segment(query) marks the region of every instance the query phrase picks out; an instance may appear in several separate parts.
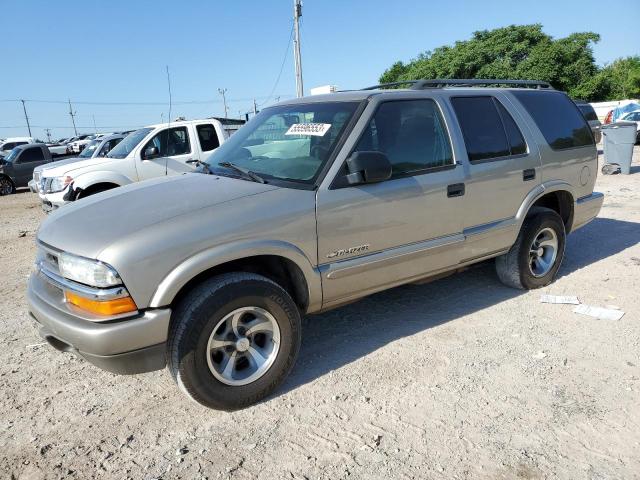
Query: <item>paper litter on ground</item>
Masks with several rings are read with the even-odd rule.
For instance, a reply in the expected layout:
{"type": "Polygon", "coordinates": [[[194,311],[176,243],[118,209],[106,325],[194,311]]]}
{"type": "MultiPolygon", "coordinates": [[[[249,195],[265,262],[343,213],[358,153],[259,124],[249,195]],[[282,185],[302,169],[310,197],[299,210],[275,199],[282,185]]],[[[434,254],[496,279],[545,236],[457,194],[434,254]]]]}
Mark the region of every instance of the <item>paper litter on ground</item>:
{"type": "Polygon", "coordinates": [[[540,300],[541,303],[562,304],[570,304],[579,305],[580,301],[578,300],[577,296],[561,296],[542,294],[540,300]]]}
{"type": "Polygon", "coordinates": [[[624,316],[624,312],[620,310],[611,309],[600,307],[581,304],[574,308],[573,312],[581,314],[586,315],[603,320],[619,320],[624,316]]]}

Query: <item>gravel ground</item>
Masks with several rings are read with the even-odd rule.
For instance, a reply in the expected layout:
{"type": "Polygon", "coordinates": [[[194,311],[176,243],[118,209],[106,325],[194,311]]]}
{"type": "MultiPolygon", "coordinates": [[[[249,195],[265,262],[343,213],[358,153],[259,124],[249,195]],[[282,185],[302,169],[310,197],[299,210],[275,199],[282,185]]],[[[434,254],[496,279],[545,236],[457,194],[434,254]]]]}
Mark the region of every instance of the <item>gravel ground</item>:
{"type": "Polygon", "coordinates": [[[43,344],[26,312],[25,284],[34,256],[34,233],[43,217],[35,194],[23,193],[0,198],[0,270],[4,277],[0,285],[0,477],[26,479],[53,478],[262,478],[318,479],[363,478],[621,479],[640,478],[640,240],[640,151],[636,151],[633,175],[599,176],[596,188],[607,195],[599,218],[569,237],[566,258],[557,281],[543,290],[523,293],[500,285],[490,263],[432,283],[399,287],[334,311],[305,319],[301,355],[292,375],[271,399],[243,411],[228,413],[208,410],[185,399],[164,371],[138,376],[115,376],[43,344]],[[573,313],[570,305],[540,304],[540,294],[577,295],[584,304],[617,306],[626,312],[621,321],[603,321],[573,313]]]}

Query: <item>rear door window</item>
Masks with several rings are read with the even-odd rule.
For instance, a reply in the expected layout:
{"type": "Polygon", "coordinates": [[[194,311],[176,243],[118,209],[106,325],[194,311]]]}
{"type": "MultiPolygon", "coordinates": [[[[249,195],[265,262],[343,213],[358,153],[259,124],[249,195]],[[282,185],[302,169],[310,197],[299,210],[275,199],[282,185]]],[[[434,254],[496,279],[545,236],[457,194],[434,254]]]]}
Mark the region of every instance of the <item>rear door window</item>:
{"type": "Polygon", "coordinates": [[[589,126],[575,103],[562,92],[546,91],[536,91],[514,90],[513,94],[531,116],[551,148],[557,150],[576,148],[594,144],[594,140],[589,126]]]}
{"type": "Polygon", "coordinates": [[[510,149],[506,134],[499,114],[491,96],[478,96],[476,97],[453,97],[451,101],[460,125],[463,134],[468,155],[470,161],[477,161],[509,156],[510,149]]]}
{"type": "Polygon", "coordinates": [[[218,137],[215,128],[212,124],[203,124],[201,125],[197,125],[196,128],[202,152],[210,151],[216,148],[220,145],[218,137]]]}

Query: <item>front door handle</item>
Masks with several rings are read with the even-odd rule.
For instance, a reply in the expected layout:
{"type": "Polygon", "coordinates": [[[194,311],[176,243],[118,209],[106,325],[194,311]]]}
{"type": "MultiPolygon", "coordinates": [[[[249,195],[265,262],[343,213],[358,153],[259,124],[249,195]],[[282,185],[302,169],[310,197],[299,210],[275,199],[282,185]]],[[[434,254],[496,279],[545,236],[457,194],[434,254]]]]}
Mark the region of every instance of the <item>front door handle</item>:
{"type": "Polygon", "coordinates": [[[526,169],[524,170],[523,171],[523,181],[529,181],[535,179],[536,173],[535,169],[526,169]]]}
{"type": "Polygon", "coordinates": [[[447,188],[447,197],[456,197],[463,196],[465,193],[465,184],[463,183],[458,183],[456,184],[448,185],[447,188]]]}

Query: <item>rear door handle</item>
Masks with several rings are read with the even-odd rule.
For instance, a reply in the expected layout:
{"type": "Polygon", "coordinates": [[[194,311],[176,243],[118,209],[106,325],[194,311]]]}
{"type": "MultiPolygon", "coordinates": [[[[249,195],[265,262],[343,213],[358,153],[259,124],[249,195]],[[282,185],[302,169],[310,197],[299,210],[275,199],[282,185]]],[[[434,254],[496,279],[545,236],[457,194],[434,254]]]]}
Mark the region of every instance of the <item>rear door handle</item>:
{"type": "Polygon", "coordinates": [[[456,197],[463,196],[465,193],[465,184],[463,183],[458,183],[456,184],[448,185],[447,188],[447,197],[456,197]]]}
{"type": "Polygon", "coordinates": [[[523,181],[529,181],[535,179],[536,173],[535,169],[526,169],[524,170],[523,171],[523,181]]]}

